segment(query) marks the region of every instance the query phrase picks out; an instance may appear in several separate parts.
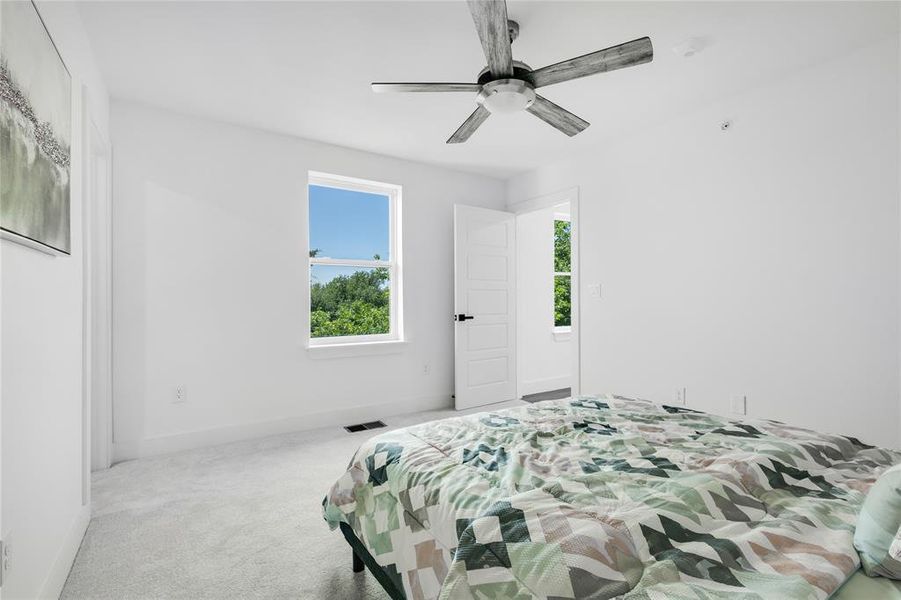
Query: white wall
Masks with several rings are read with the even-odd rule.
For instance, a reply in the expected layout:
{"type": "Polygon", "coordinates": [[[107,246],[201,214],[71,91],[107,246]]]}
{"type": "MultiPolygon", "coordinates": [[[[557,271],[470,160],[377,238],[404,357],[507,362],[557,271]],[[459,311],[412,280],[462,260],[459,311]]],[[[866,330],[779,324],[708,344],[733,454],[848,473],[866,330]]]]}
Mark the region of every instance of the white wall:
{"type": "Polygon", "coordinates": [[[554,333],[554,220],[561,207],[549,207],[517,215],[517,361],[520,396],[569,387],[571,383],[572,357],[569,339],[556,339],[554,333]]]}
{"type": "Polygon", "coordinates": [[[362,420],[449,404],[453,379],[453,272],[452,209],[454,202],[502,209],[505,186],[501,181],[119,102],[112,109],[114,157],[114,415],[115,459],[120,459],[256,435],[362,420]],[[307,228],[305,212],[308,169],[403,185],[404,300],[405,332],[411,343],[399,354],[313,360],[304,345],[308,306],[306,274],[307,228]],[[187,403],[172,403],[176,385],[187,386],[187,403]]]}
{"type": "Polygon", "coordinates": [[[83,484],[82,381],[82,220],[84,165],[81,86],[87,86],[90,113],[104,134],[108,127],[107,94],[74,4],[39,2],[39,10],[72,76],[73,106],[73,133],[71,178],[72,256],[53,257],[4,240],[0,244],[0,284],[2,288],[2,440],[2,533],[12,549],[10,576],[3,586],[3,600],[19,598],[57,598],[88,522],[90,508],[82,503],[83,484]]]}
{"type": "Polygon", "coordinates": [[[582,239],[582,391],[607,391],[671,402],[676,388],[687,387],[688,405],[726,415],[732,394],[749,394],[749,414],[861,437],[873,443],[899,447],[899,195],[898,38],[893,38],[748,92],[622,140],[611,140],[608,148],[592,156],[546,167],[509,181],[508,203],[574,186],[580,186],[582,239]],[[589,298],[584,288],[602,283],[602,298],[589,298]],[[729,132],[721,132],[719,122],[729,117],[735,121],[729,132]]]}

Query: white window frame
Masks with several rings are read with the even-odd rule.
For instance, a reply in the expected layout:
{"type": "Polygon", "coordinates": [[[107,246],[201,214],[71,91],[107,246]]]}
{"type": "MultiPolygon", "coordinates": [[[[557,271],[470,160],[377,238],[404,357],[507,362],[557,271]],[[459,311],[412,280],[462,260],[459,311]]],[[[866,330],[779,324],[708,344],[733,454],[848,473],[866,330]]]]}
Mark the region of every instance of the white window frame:
{"type": "MultiPolygon", "coordinates": [[[[553,323],[552,328],[555,340],[556,341],[566,341],[570,339],[572,330],[570,326],[557,326],[553,323]]],[[[571,214],[554,213],[553,220],[554,222],[559,221],[571,222],[571,214]]],[[[555,281],[557,276],[565,276],[570,278],[571,296],[572,298],[572,272],[560,272],[554,271],[553,277],[555,281]]],[[[571,252],[571,269],[572,267],[572,250],[571,252]]],[[[571,305],[571,312],[572,310],[572,303],[571,305]]]]}
{"type": "Polygon", "coordinates": [[[311,272],[314,265],[359,267],[366,268],[389,268],[389,332],[385,334],[360,335],[354,336],[312,337],[310,329],[311,306],[308,301],[306,319],[306,332],[307,344],[310,349],[337,346],[384,344],[403,341],[402,263],[401,220],[402,186],[318,172],[310,171],[308,175],[307,196],[307,226],[308,230],[307,247],[307,293],[309,301],[311,292],[311,272]],[[310,244],[309,229],[309,187],[313,185],[388,196],[389,202],[389,260],[365,260],[322,257],[309,257],[310,244]]]}

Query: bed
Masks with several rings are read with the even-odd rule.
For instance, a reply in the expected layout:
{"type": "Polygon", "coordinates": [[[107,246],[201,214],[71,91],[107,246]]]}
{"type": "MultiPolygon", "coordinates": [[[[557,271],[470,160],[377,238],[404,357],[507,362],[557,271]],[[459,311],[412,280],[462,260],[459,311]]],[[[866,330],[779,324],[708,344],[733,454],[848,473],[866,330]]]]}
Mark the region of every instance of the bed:
{"type": "Polygon", "coordinates": [[[773,421],[729,419],[682,408],[615,396],[583,396],[422,424],[373,437],[362,445],[323,502],[324,518],[332,528],[340,528],[353,549],[355,569],[366,565],[393,599],[627,599],[873,598],[875,593],[901,594],[890,580],[858,579],[859,560],[852,542],[857,513],[869,487],[884,469],[901,461],[900,453],[870,446],[854,438],[819,433],[773,421]]]}

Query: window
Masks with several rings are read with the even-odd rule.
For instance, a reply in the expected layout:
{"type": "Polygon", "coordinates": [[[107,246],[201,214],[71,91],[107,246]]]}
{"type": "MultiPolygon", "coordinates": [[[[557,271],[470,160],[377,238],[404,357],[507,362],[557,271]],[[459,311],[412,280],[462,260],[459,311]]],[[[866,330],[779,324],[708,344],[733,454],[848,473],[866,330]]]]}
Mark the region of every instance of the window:
{"type": "Polygon", "coordinates": [[[309,236],[310,319],[309,346],[394,341],[402,340],[401,298],[400,217],[401,190],[399,186],[310,172],[308,192],[309,236]]]}
{"type": "Polygon", "coordinates": [[[554,328],[569,328],[571,324],[571,221],[558,218],[554,219],[554,328]]]}

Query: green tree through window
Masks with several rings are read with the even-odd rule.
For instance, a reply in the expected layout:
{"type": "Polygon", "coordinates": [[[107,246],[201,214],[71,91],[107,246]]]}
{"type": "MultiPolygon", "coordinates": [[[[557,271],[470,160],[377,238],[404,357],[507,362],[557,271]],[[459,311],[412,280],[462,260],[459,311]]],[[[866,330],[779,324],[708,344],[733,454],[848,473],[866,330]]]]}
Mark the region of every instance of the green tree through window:
{"type": "Polygon", "coordinates": [[[554,327],[571,326],[571,222],[563,220],[554,220],[554,327]]]}
{"type": "MultiPolygon", "coordinates": [[[[389,269],[383,268],[365,269],[359,268],[348,275],[337,275],[325,283],[315,282],[315,268],[313,266],[311,286],[311,337],[327,337],[384,334],[390,331],[390,308],[389,269]]],[[[380,260],[377,254],[373,260],[380,260]]]]}

